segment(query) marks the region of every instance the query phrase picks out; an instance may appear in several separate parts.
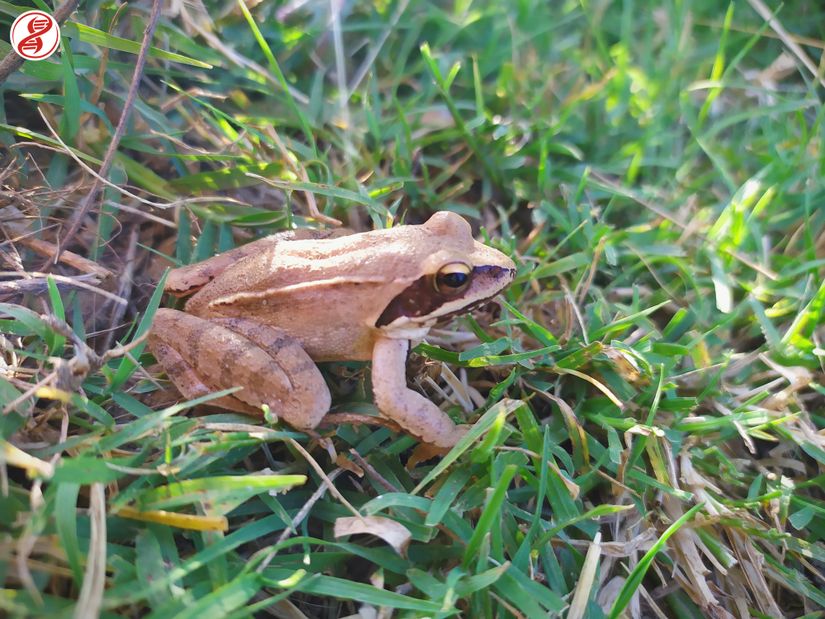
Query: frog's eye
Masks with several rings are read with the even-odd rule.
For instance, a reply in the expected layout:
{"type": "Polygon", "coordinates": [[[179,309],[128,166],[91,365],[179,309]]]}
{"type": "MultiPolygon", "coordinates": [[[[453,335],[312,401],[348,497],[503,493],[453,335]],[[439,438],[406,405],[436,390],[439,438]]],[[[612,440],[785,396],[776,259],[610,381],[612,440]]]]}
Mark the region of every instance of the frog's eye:
{"type": "Polygon", "coordinates": [[[437,273],[434,280],[434,286],[437,292],[447,295],[455,295],[465,290],[470,282],[471,269],[467,264],[459,262],[454,262],[442,266],[437,273]]]}

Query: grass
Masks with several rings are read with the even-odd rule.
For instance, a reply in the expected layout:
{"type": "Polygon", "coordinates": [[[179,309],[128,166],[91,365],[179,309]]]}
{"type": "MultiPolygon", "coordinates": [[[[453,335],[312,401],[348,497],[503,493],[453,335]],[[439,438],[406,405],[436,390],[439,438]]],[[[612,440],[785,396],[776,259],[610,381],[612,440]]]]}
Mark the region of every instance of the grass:
{"type": "MultiPolygon", "coordinates": [[[[825,299],[824,8],[813,0],[771,5],[773,25],[758,14],[763,2],[664,1],[655,7],[629,0],[478,2],[208,2],[165,5],[134,106],[104,190],[72,239],[64,238],[94,180],[87,169],[97,170],[120,117],[150,6],[83,3],[63,28],[63,53],[46,62],[28,63],[1,84],[0,285],[0,579],[0,613],[10,617],[335,617],[347,615],[425,617],[822,617],[825,612],[825,397],[823,350],[825,299]],[[291,227],[330,227],[335,218],[358,230],[423,220],[444,208],[466,216],[486,240],[515,258],[519,274],[494,311],[460,319],[419,346],[410,364],[413,384],[455,417],[476,423],[473,434],[442,459],[415,462],[414,439],[365,425],[325,426],[326,446],[290,429],[184,402],[171,390],[141,340],[163,298],[156,286],[166,266],[190,263],[268,233],[291,227]],[[335,536],[354,509],[362,533],[335,536]],[[814,76],[788,44],[796,41],[818,70],[814,76]]],[[[364,363],[324,364],[335,412],[375,414],[364,363]]],[[[0,2],[3,28],[26,6],[0,2]]]]}

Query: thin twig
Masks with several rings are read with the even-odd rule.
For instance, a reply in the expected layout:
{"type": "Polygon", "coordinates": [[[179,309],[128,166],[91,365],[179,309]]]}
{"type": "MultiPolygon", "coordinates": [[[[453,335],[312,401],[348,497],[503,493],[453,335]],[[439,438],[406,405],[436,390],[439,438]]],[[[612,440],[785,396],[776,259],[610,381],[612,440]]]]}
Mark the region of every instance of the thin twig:
{"type": "Polygon", "coordinates": [[[110,360],[116,358],[126,355],[145,341],[148,336],[148,332],[145,332],[141,335],[125,345],[119,345],[107,351],[102,355],[97,355],[72,329],[67,323],[50,314],[41,314],[40,317],[42,321],[59,334],[71,340],[76,349],[82,349],[92,360],[92,371],[95,371],[110,360]]]}
{"type": "MultiPolygon", "coordinates": [[[[29,519],[23,530],[23,533],[17,541],[15,561],[18,578],[38,608],[43,606],[43,598],[35,582],[29,567],[29,559],[39,536],[35,533],[36,527],[36,519],[29,519]]],[[[36,508],[32,505],[32,512],[36,508]]]]}
{"type": "MultiPolygon", "coordinates": [[[[43,149],[64,153],[73,159],[77,164],[94,178],[106,186],[143,204],[160,209],[167,209],[189,204],[212,203],[216,202],[249,207],[248,203],[230,197],[217,195],[182,198],[168,202],[156,202],[143,198],[119,185],[105,179],[79,157],[60,137],[41,110],[39,110],[42,118],[54,140],[59,143],[62,149],[50,145],[37,142],[19,142],[11,146],[17,148],[25,145],[29,145],[43,149]]],[[[149,214],[137,212],[143,217],[150,218],[155,217],[149,214]]],[[[126,210],[121,204],[109,202],[114,206],[126,210]]],[[[164,225],[176,227],[166,221],[164,225]]]]}
{"type": "Polygon", "coordinates": [[[748,0],[751,6],[768,24],[782,42],[792,53],[797,59],[811,74],[814,79],[818,80],[823,87],[825,87],[825,76],[822,75],[816,65],[775,16],[774,12],[766,6],[762,0],[748,0]]]}
{"type": "Polygon", "coordinates": [[[562,281],[561,286],[565,294],[565,297],[568,302],[569,306],[572,310],[581,329],[584,344],[589,345],[590,344],[587,332],[587,328],[582,314],[572,292],[566,284],[562,281]]]}
{"type": "MultiPolygon", "coordinates": [[[[103,47],[100,60],[96,79],[95,81],[96,85],[94,90],[89,99],[90,103],[95,106],[97,105],[104,88],[105,82],[105,75],[108,68],[109,55],[110,51],[110,47],[103,47]]],[[[114,35],[121,14],[127,7],[129,3],[122,3],[117,8],[109,23],[108,31],[109,35],[114,35]]]]}
{"type": "MultiPolygon", "coordinates": [[[[341,14],[344,4],[343,0],[329,0],[332,33],[336,67],[336,79],[339,98],[339,109],[340,121],[346,129],[343,131],[344,145],[346,152],[354,152],[350,138],[351,130],[350,114],[348,106],[347,73],[341,25],[341,14]]],[[[351,159],[347,158],[348,164],[351,159]]]]}
{"type": "MultiPolygon", "coordinates": [[[[120,298],[128,299],[131,295],[136,257],[136,252],[139,230],[137,226],[133,226],[129,236],[129,243],[125,260],[124,268],[119,279],[119,284],[117,293],[120,298]]],[[[115,330],[120,323],[124,316],[127,308],[127,304],[118,304],[113,307],[110,323],[110,328],[104,339],[101,349],[106,350],[110,349],[115,330]]]]}
{"type": "MultiPolygon", "coordinates": [[[[122,298],[115,294],[97,287],[88,284],[77,277],[71,277],[34,271],[30,271],[25,274],[29,279],[37,277],[44,278],[50,277],[57,283],[61,283],[67,286],[84,289],[102,296],[115,303],[125,305],[127,304],[127,300],[122,298]]],[[[20,276],[20,273],[1,271],[0,276],[20,276]]]]}
{"type": "Polygon", "coordinates": [[[91,534],[88,559],[81,589],[73,617],[77,619],[95,619],[99,617],[106,581],[106,555],[107,551],[106,502],[104,485],[100,483],[93,483],[90,488],[89,511],[91,527],[91,534]]]}
{"type": "Polygon", "coordinates": [[[6,404],[0,412],[5,415],[16,409],[18,405],[25,401],[37,392],[40,388],[51,384],[57,377],[57,371],[51,371],[48,375],[27,389],[17,397],[6,404]]]}
{"type": "MultiPolygon", "coordinates": [[[[93,261],[83,257],[71,251],[64,251],[60,261],[73,268],[85,273],[92,274],[100,280],[106,280],[112,276],[111,271],[93,261]]],[[[56,247],[53,243],[39,239],[34,237],[35,232],[28,232],[14,239],[10,239],[9,243],[19,243],[26,247],[43,256],[51,257],[56,252],[56,247]]],[[[0,242],[0,247],[4,244],[0,242]]]]}
{"type": "MultiPolygon", "coordinates": [[[[161,0],[154,0],[152,6],[150,17],[145,29],[133,76],[119,121],[108,147],[99,171],[99,176],[107,178],[120,142],[123,136],[136,99],[138,90],[145,66],[148,53],[161,10],[161,0]]],[[[70,228],[58,247],[55,258],[55,264],[61,252],[61,247],[68,246],[79,228],[86,214],[96,200],[100,189],[100,180],[95,180],[91,188],[81,203],[70,228]]]]}
{"type": "MultiPolygon", "coordinates": [[[[307,516],[312,508],[326,493],[330,486],[324,484],[320,484],[313,494],[302,507],[280,535],[274,546],[278,545],[290,537],[293,533],[297,531],[297,527],[307,516]]],[[[277,554],[278,550],[270,547],[266,549],[267,555],[256,569],[256,573],[261,573],[267,567],[277,554]]],[[[338,468],[329,474],[329,480],[332,481],[345,469],[338,468]]]]}
{"type": "Polygon", "coordinates": [[[349,84],[346,91],[346,101],[350,99],[362,81],[373,67],[375,62],[382,50],[390,34],[394,32],[399,20],[406,10],[409,4],[409,0],[401,0],[390,20],[382,32],[378,40],[370,49],[366,57],[356,72],[349,84]]]}
{"type": "MultiPolygon", "coordinates": [[[[21,297],[27,294],[33,294],[42,295],[48,290],[48,281],[46,277],[34,278],[26,278],[23,273],[19,273],[20,279],[9,281],[0,281],[0,300],[6,300],[21,297]]],[[[84,274],[71,278],[86,283],[95,284],[99,282],[94,274],[84,274]]],[[[65,292],[74,288],[73,284],[68,284],[65,282],[56,282],[58,290],[65,292]]]]}
{"type": "Polygon", "coordinates": [[[148,330],[127,345],[119,345],[107,351],[103,355],[99,355],[87,345],[85,341],[64,321],[51,314],[43,314],[39,317],[49,328],[71,341],[74,348],[74,356],[70,359],[58,358],[54,360],[54,370],[36,384],[32,386],[18,397],[4,406],[2,414],[7,414],[43,386],[55,384],[56,388],[65,391],[74,391],[88,375],[96,372],[111,359],[126,356],[139,368],[140,364],[130,354],[133,349],[141,345],[148,336],[148,330]]]}
{"type": "Polygon", "coordinates": [[[396,487],[378,472],[356,449],[353,448],[349,450],[351,455],[359,466],[364,469],[367,474],[372,477],[389,492],[400,492],[399,488],[396,487]]]}
{"type": "Polygon", "coordinates": [[[289,443],[304,457],[308,464],[312,467],[322,480],[324,484],[328,487],[331,494],[357,518],[364,518],[361,514],[342,494],[333,484],[323,469],[307,451],[302,445],[293,439],[288,439],[289,443]]]}

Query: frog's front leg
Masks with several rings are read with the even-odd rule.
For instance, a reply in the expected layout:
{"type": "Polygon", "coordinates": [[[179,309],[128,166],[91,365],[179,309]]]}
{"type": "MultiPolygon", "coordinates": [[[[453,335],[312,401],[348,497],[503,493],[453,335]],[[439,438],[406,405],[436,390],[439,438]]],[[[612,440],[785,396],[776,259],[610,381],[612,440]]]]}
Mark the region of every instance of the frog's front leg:
{"type": "Polygon", "coordinates": [[[375,402],[382,414],[395,421],[405,430],[425,442],[444,449],[452,447],[470,428],[465,425],[457,425],[442,411],[424,396],[406,387],[406,359],[410,344],[408,340],[379,337],[376,341],[373,351],[372,368],[372,379],[375,402]]]}
{"type": "Polygon", "coordinates": [[[314,428],[330,408],[330,393],[318,368],[296,340],[288,336],[284,331],[242,318],[220,318],[207,320],[187,313],[169,309],[158,309],[149,336],[149,347],[183,395],[191,399],[215,391],[241,386],[241,390],[213,402],[223,407],[248,414],[261,414],[261,405],[267,404],[274,413],[295,428],[305,430],[314,428]]]}

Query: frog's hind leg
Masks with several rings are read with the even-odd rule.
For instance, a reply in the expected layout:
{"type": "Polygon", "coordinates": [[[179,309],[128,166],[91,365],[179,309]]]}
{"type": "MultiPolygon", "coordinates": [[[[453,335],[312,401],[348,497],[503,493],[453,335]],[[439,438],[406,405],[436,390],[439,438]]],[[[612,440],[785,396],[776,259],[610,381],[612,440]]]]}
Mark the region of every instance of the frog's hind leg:
{"type": "Polygon", "coordinates": [[[226,319],[206,320],[177,310],[161,309],[156,313],[148,344],[182,394],[190,399],[211,392],[238,386],[243,388],[215,403],[231,410],[260,416],[262,404],[268,405],[273,412],[297,429],[311,429],[317,425],[330,406],[330,393],[318,368],[297,341],[281,330],[266,326],[244,319],[226,319]]]}
{"type": "Polygon", "coordinates": [[[255,321],[242,318],[228,317],[226,318],[215,318],[210,321],[245,338],[266,352],[288,378],[290,385],[290,400],[287,404],[287,410],[276,413],[296,428],[315,428],[331,407],[331,395],[320,371],[315,363],[297,340],[287,334],[284,330],[261,324],[255,321]],[[300,415],[295,415],[296,410],[300,415]]]}
{"type": "MultiPolygon", "coordinates": [[[[165,342],[159,339],[152,340],[150,336],[150,348],[157,361],[161,364],[179,392],[189,401],[212,393],[214,390],[208,388],[192,368],[174,348],[165,342]]],[[[224,396],[209,400],[208,404],[236,412],[257,416],[261,416],[261,409],[249,405],[231,395],[224,396]]]]}

